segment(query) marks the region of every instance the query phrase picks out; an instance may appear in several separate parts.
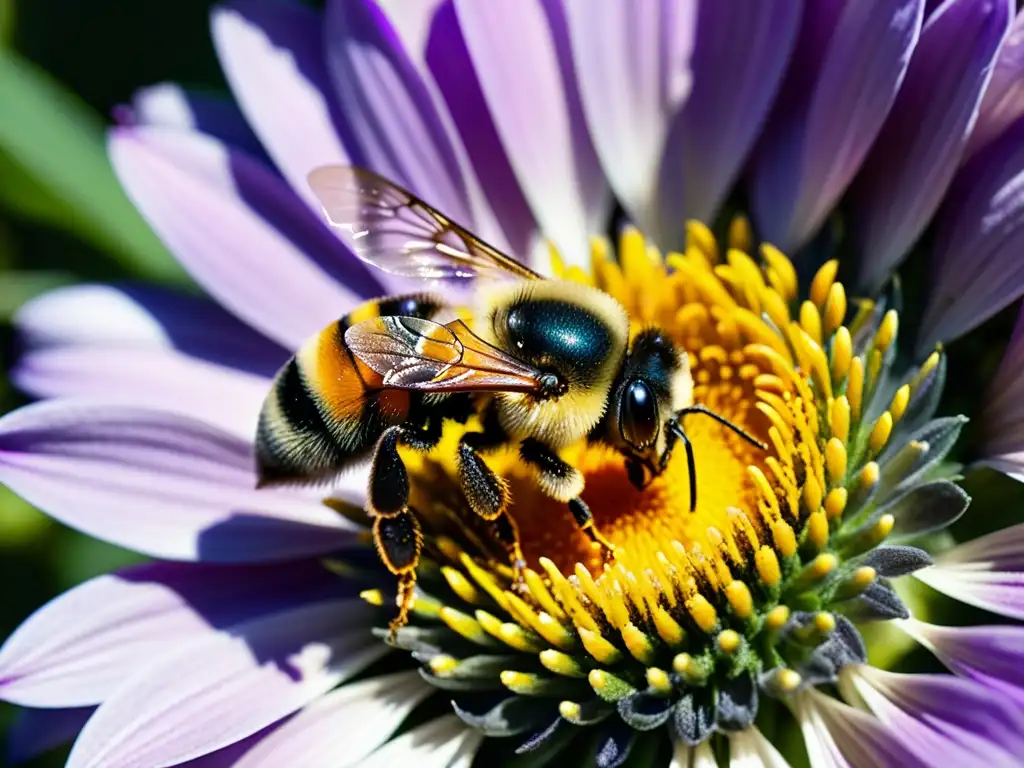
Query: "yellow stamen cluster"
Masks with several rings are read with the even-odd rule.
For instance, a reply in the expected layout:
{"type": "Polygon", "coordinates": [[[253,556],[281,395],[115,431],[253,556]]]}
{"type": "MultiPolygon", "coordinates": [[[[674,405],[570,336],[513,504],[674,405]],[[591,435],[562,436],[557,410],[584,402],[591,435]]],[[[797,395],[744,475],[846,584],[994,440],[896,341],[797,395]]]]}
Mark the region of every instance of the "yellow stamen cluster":
{"type": "MultiPolygon", "coordinates": [[[[914,466],[922,453],[909,441],[890,462],[886,452],[893,434],[940,361],[937,353],[880,407],[875,396],[893,353],[899,317],[863,300],[851,307],[834,260],[821,266],[802,300],[795,268],[781,252],[767,244],[752,256],[750,224],[739,218],[730,226],[724,254],[706,226],[690,223],[686,250],[663,257],[633,229],[624,232],[615,257],[607,240],[594,240],[590,273],[553,258],[555,276],[599,287],[627,308],[634,332],[655,323],[687,351],[694,380],[694,398],[764,441],[767,451],[752,446],[710,419],[684,423],[696,457],[699,494],[696,512],[689,512],[689,477],[681,451],[648,487],[638,491],[628,481],[621,456],[608,448],[582,443],[564,450],[563,457],[580,470],[596,527],[616,547],[612,558],[576,529],[565,507],[545,497],[511,451],[487,459],[510,485],[513,518],[528,567],[514,573],[490,525],[464,512],[451,447],[458,434],[448,434],[430,458],[408,455],[415,504],[425,522],[427,555],[439,564],[437,580],[459,603],[459,609],[420,595],[413,611],[436,619],[462,639],[497,654],[515,652],[535,655],[551,677],[512,669],[500,669],[500,684],[520,696],[558,696],[573,685],[588,684],[601,702],[617,702],[638,692],[667,697],[682,686],[701,686],[716,675],[757,674],[761,688],[782,696],[799,688],[803,679],[782,654],[766,660],[760,653],[785,637],[799,660],[834,633],[838,618],[826,608],[859,595],[878,580],[874,568],[848,561],[882,542],[895,527],[891,513],[860,520],[863,504],[886,482],[878,464],[914,466]]],[[[480,664],[441,653],[430,658],[429,671],[438,679],[472,677],[480,664]]],[[[565,699],[558,710],[570,723],[585,724],[607,712],[587,701],[565,699]]]]}

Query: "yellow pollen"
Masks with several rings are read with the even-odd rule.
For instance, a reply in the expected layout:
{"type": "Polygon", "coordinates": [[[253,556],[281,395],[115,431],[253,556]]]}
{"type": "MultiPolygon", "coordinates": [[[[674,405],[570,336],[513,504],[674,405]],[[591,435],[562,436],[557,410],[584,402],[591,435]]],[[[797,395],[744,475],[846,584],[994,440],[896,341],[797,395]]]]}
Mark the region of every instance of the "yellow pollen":
{"type": "Polygon", "coordinates": [[[830,419],[832,432],[833,436],[845,444],[848,442],[851,416],[851,411],[849,402],[845,395],[834,400],[830,413],[830,419]]]}
{"type": "Polygon", "coordinates": [[[874,456],[881,452],[888,440],[892,430],[893,422],[893,418],[891,412],[885,411],[876,422],[869,437],[869,449],[872,456],[874,456]]]}
{"type": "Polygon", "coordinates": [[[631,654],[639,661],[644,664],[652,664],[655,656],[655,649],[653,644],[647,636],[632,623],[628,623],[621,631],[621,635],[624,643],[631,654]]]}
{"type": "Polygon", "coordinates": [[[872,461],[864,465],[859,474],[859,483],[862,488],[868,489],[872,487],[879,481],[880,471],[878,464],[872,461]]]}
{"type": "Polygon", "coordinates": [[[828,520],[838,519],[844,513],[848,498],[848,491],[844,488],[834,488],[829,493],[825,500],[824,506],[828,520]]]}
{"type": "Polygon", "coordinates": [[[662,606],[658,606],[654,609],[652,618],[659,637],[670,646],[679,646],[686,640],[686,632],[673,617],[662,606]]]}
{"type": "Polygon", "coordinates": [[[445,566],[441,570],[444,577],[449,586],[458,597],[465,602],[472,605],[476,605],[481,604],[482,596],[479,590],[463,575],[461,571],[449,566],[445,566]]]}
{"type": "Polygon", "coordinates": [[[809,293],[811,301],[818,307],[823,307],[827,300],[832,286],[838,273],[839,263],[837,260],[830,260],[821,266],[812,280],[809,293]]]}
{"type": "Polygon", "coordinates": [[[742,643],[742,638],[735,630],[725,630],[718,635],[717,640],[718,647],[722,652],[730,655],[736,652],[740,647],[742,643]]]}
{"type": "Polygon", "coordinates": [[[648,684],[653,691],[662,695],[670,695],[673,690],[672,682],[667,672],[659,668],[651,667],[646,670],[646,677],[648,684]]]}
{"type": "Polygon", "coordinates": [[[726,596],[733,611],[736,616],[741,619],[745,619],[750,618],[753,613],[753,599],[749,589],[744,582],[736,580],[729,584],[726,590],[726,596]]]}
{"type": "Polygon", "coordinates": [[[716,240],[710,229],[702,222],[695,220],[686,221],[687,243],[688,248],[695,248],[707,257],[711,263],[717,262],[718,254],[718,248],[716,240]]]}
{"type": "Polygon", "coordinates": [[[778,631],[782,629],[788,621],[790,616],[790,609],[784,605],[779,605],[768,612],[765,618],[765,624],[768,629],[772,631],[778,631]]]}
{"type": "Polygon", "coordinates": [[[825,512],[819,509],[811,515],[808,521],[808,539],[817,551],[824,548],[828,541],[829,531],[828,519],[825,512]]]}
{"type": "Polygon", "coordinates": [[[768,266],[770,278],[774,273],[777,279],[771,281],[772,286],[786,302],[791,302],[798,294],[798,281],[796,272],[790,260],[780,251],[775,247],[769,244],[762,244],[761,249],[761,254],[768,266]]]}
{"type": "Polygon", "coordinates": [[[452,672],[457,667],[459,663],[457,659],[447,654],[440,654],[430,659],[429,664],[431,671],[439,677],[444,677],[452,672]]]}
{"type": "Polygon", "coordinates": [[[883,352],[888,349],[896,337],[898,328],[898,316],[894,309],[886,312],[875,338],[875,348],[883,352]]]}
{"type": "Polygon", "coordinates": [[[716,612],[714,608],[703,595],[697,594],[686,601],[686,607],[690,615],[699,628],[707,633],[711,633],[717,625],[718,620],[716,612]]]}
{"type": "Polygon", "coordinates": [[[834,383],[840,381],[848,375],[852,360],[852,339],[847,328],[844,326],[839,328],[834,337],[833,342],[831,370],[834,383]]]}
{"type": "Polygon", "coordinates": [[[538,656],[541,663],[545,668],[554,673],[563,676],[577,678],[586,677],[587,673],[573,657],[559,651],[552,649],[548,649],[541,652],[538,656]]]}
{"type": "Polygon", "coordinates": [[[586,651],[595,659],[603,664],[609,665],[617,663],[622,657],[621,652],[598,632],[581,627],[577,630],[586,651]]]}
{"type": "Polygon", "coordinates": [[[859,357],[852,358],[849,368],[846,393],[854,420],[859,420],[861,416],[861,406],[863,394],[864,378],[864,365],[863,358],[859,357]]]}
{"type": "Polygon", "coordinates": [[[826,446],[826,465],[828,472],[829,480],[834,484],[838,484],[842,482],[845,476],[847,467],[847,454],[846,449],[843,443],[840,439],[833,437],[828,442],[826,446]]]}
{"type": "Polygon", "coordinates": [[[781,571],[777,556],[773,550],[766,546],[762,546],[757,552],[755,556],[755,564],[760,578],[762,582],[769,586],[774,586],[778,585],[781,579],[781,571]]]}
{"type": "Polygon", "coordinates": [[[824,334],[826,338],[840,327],[845,317],[847,306],[845,290],[841,283],[834,283],[831,287],[823,312],[824,326],[824,334]]]}
{"type": "Polygon", "coordinates": [[[376,606],[380,606],[384,605],[385,599],[383,593],[380,589],[368,589],[359,593],[359,597],[369,604],[376,606]]]}
{"type": "Polygon", "coordinates": [[[835,629],[836,623],[834,616],[830,613],[823,612],[816,614],[814,621],[814,625],[817,630],[824,635],[831,633],[835,629]]]}
{"type": "Polygon", "coordinates": [[[780,669],[775,677],[776,679],[779,691],[783,693],[788,693],[794,691],[800,686],[802,679],[799,673],[791,669],[780,669]]]}
{"type": "Polygon", "coordinates": [[[898,389],[894,395],[890,405],[889,411],[894,422],[898,422],[903,416],[909,403],[910,395],[910,385],[903,385],[898,389]]]}
{"type": "Polygon", "coordinates": [[[817,307],[811,301],[806,301],[801,305],[800,312],[800,325],[812,340],[819,344],[821,343],[822,329],[822,321],[817,307]]]}

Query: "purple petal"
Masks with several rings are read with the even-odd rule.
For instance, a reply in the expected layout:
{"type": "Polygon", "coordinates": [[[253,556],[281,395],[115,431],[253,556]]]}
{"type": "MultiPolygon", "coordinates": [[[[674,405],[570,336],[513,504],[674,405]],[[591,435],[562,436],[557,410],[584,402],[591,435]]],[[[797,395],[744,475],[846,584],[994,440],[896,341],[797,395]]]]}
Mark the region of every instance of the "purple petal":
{"type": "Polygon", "coordinates": [[[786,80],[777,100],[755,158],[752,192],[753,210],[763,238],[791,253],[814,235],[849,184],[881,128],[902,81],[921,28],[923,0],[860,0],[848,3],[807,2],[803,22],[786,80]]]}
{"type": "Polygon", "coordinates": [[[175,768],[235,768],[242,757],[251,749],[279,727],[279,723],[267,727],[247,737],[215,751],[176,765],[175,768]]]}
{"type": "Polygon", "coordinates": [[[228,98],[208,93],[188,90],[174,83],[163,83],[141,89],[134,94],[131,107],[131,124],[174,128],[205,133],[261,159],[264,155],[263,148],[235,103],[228,98]]]}
{"type": "Polygon", "coordinates": [[[969,157],[992,142],[1011,124],[1024,114],[1024,13],[1018,13],[1011,23],[1008,34],[1004,40],[997,56],[990,81],[985,91],[977,118],[965,151],[965,157],[969,157]]]}
{"type": "Polygon", "coordinates": [[[295,3],[272,0],[224,3],[214,8],[210,17],[213,39],[224,73],[240,106],[271,157],[295,191],[318,213],[320,208],[306,181],[307,174],[314,168],[328,164],[348,164],[350,156],[341,139],[345,122],[333,97],[323,57],[320,14],[295,3]]]}
{"type": "Polygon", "coordinates": [[[96,704],[107,699],[126,678],[182,644],[237,623],[314,601],[343,596],[344,583],[314,560],[272,565],[147,564],[91,579],[47,603],[26,620],[0,647],[0,698],[26,706],[49,707],[75,707],[96,704]]]}
{"type": "MultiPolygon", "coordinates": [[[[406,6],[392,15],[396,27],[410,18],[420,27],[400,31],[410,51],[419,51],[443,99],[473,168],[482,191],[513,254],[527,259],[537,234],[537,224],[523,194],[490,113],[451,0],[441,0],[434,14],[432,3],[414,6],[419,10],[431,9],[432,17],[426,20],[406,6]],[[429,20],[429,29],[423,28],[429,20]]],[[[543,265],[533,264],[534,268],[547,268],[543,265]]]]}
{"type": "Polygon", "coordinates": [[[254,160],[203,135],[155,128],[114,130],[110,139],[111,157],[123,185],[152,226],[189,271],[225,307],[262,332],[289,347],[297,348],[306,338],[353,307],[360,299],[382,294],[382,288],[367,269],[289,189],[278,177],[254,160]]]}
{"type": "Polygon", "coordinates": [[[1024,482],[1024,377],[1020,376],[1024,368],[1024,309],[1022,309],[998,369],[982,401],[985,405],[980,418],[982,441],[980,450],[985,459],[980,463],[1000,470],[1024,482]]]}
{"type": "Polygon", "coordinates": [[[567,24],[560,4],[554,0],[524,3],[513,0],[497,0],[485,3],[454,0],[457,14],[480,84],[501,140],[526,198],[544,234],[556,243],[568,263],[589,264],[589,234],[604,230],[611,201],[601,168],[587,130],[581,102],[574,76],[567,24]]]}
{"type": "Polygon", "coordinates": [[[898,734],[874,717],[825,695],[812,687],[791,699],[791,706],[801,726],[810,763],[813,768],[861,768],[865,766],[917,766],[917,761],[898,734]]]}
{"type": "Polygon", "coordinates": [[[359,768],[392,768],[396,766],[415,766],[419,768],[469,768],[473,757],[484,738],[481,732],[466,725],[454,715],[445,715],[405,732],[399,737],[389,742],[359,763],[359,768]]]}
{"type": "Polygon", "coordinates": [[[296,711],[385,654],[390,648],[371,635],[372,609],[360,600],[322,602],[256,618],[224,632],[207,634],[160,657],[152,665],[130,676],[100,707],[77,739],[68,761],[68,768],[126,768],[143,765],[155,768],[174,765],[213,752],[250,735],[296,711]]]}
{"type": "Polygon", "coordinates": [[[1003,615],[1024,620],[1024,523],[986,535],[960,545],[938,556],[934,565],[914,573],[914,577],[940,592],[960,601],[1003,615]]]}
{"type": "Polygon", "coordinates": [[[301,711],[256,745],[238,761],[234,768],[273,768],[278,765],[293,768],[314,768],[319,765],[354,765],[383,744],[421,702],[435,690],[415,671],[370,678],[365,681],[348,684],[329,693],[301,711]],[[346,738],[338,739],[338,731],[340,724],[346,724],[346,738]]]}
{"type": "Polygon", "coordinates": [[[122,405],[146,407],[168,411],[208,423],[243,440],[252,440],[262,403],[271,387],[270,379],[198,360],[173,350],[140,348],[128,346],[76,346],[46,349],[28,353],[20,359],[11,373],[11,379],[20,388],[40,398],[79,396],[111,399],[122,405]]]}
{"type": "Polygon", "coordinates": [[[997,626],[947,627],[924,623],[914,618],[898,622],[902,628],[931,651],[953,672],[990,688],[996,696],[1005,694],[1016,698],[1020,705],[1024,705],[1024,626],[997,626]]]}
{"type": "Polygon", "coordinates": [[[324,29],[327,64],[341,106],[350,121],[360,163],[407,187],[453,219],[471,227],[474,223],[465,182],[460,171],[460,163],[447,126],[437,109],[427,86],[382,11],[367,0],[331,0],[327,6],[324,29]]]}
{"type": "Polygon", "coordinates": [[[855,691],[877,717],[899,735],[904,744],[927,765],[1014,765],[1024,746],[1024,714],[1004,697],[996,697],[982,685],[945,674],[905,674],[889,672],[864,665],[844,666],[839,685],[844,692],[855,691]]]}
{"type": "Polygon", "coordinates": [[[692,81],[689,62],[693,47],[697,0],[655,0],[638,4],[629,0],[609,0],[596,13],[591,0],[565,0],[564,6],[569,27],[575,71],[589,131],[610,186],[633,220],[647,232],[654,232],[658,213],[658,168],[668,130],[690,92],[692,81]]]}
{"type": "Polygon", "coordinates": [[[681,247],[685,242],[685,224],[688,218],[711,222],[732,187],[760,131],[779,86],[798,33],[802,0],[761,0],[755,4],[740,0],[700,0],[694,51],[692,57],[693,89],[671,130],[660,169],[661,229],[664,247],[681,247]]]}
{"type": "Polygon", "coordinates": [[[77,401],[48,401],[26,407],[0,418],[0,480],[32,504],[65,523],[98,538],[160,558],[217,562],[246,562],[269,561],[323,554],[349,541],[352,535],[350,525],[311,494],[291,489],[257,489],[251,444],[197,421],[158,411],[77,401]]]}
{"type": "Polygon", "coordinates": [[[992,69],[992,62],[1012,17],[1011,0],[949,0],[929,19],[923,28],[903,84],[885,124],[850,193],[854,208],[854,229],[860,245],[861,282],[873,293],[880,289],[924,229],[938,207],[956,171],[992,69]]]}
{"type": "Polygon", "coordinates": [[[7,765],[13,765],[24,762],[70,741],[75,737],[95,710],[92,706],[70,709],[21,709],[7,730],[4,757],[7,765]]]}
{"type": "Polygon", "coordinates": [[[930,351],[937,342],[955,339],[977,326],[1024,294],[1024,259],[1019,258],[1024,246],[1024,122],[1023,118],[1005,131],[1001,137],[974,156],[959,172],[937,217],[941,224],[936,233],[929,273],[934,276],[929,299],[921,324],[919,351],[930,351]]]}
{"type": "Polygon", "coordinates": [[[144,348],[174,348],[192,357],[266,377],[272,377],[290,355],[286,350],[253,330],[209,300],[150,286],[80,284],[51,291],[23,305],[13,318],[20,339],[29,350],[42,347],[111,345],[144,348]]]}

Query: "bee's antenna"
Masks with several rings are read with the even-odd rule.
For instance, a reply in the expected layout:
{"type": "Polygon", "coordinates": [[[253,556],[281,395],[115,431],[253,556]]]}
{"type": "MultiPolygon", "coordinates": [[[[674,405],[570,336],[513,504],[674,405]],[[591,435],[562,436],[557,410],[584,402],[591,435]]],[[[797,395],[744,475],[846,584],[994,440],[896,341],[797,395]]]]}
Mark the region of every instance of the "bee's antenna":
{"type": "Polygon", "coordinates": [[[769,445],[757,439],[731,421],[709,409],[703,405],[695,405],[680,410],[675,413],[676,420],[680,420],[685,416],[691,414],[702,414],[712,418],[730,429],[746,441],[762,450],[767,450],[769,445]]]}
{"type": "Polygon", "coordinates": [[[695,461],[692,445],[683,428],[681,422],[684,416],[694,414],[700,414],[708,416],[730,429],[746,441],[763,450],[768,450],[768,445],[757,439],[734,423],[702,405],[695,405],[679,410],[674,414],[675,419],[668,424],[672,434],[682,441],[686,453],[688,470],[690,481],[690,513],[695,512],[697,504],[697,492],[696,485],[697,481],[695,461]]]}

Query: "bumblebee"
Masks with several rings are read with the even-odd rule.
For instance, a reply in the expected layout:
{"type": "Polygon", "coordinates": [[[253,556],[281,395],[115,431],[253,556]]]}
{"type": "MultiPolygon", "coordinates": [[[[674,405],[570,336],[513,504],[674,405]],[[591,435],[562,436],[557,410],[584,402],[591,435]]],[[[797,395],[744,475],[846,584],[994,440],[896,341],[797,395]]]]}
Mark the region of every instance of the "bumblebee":
{"type": "Polygon", "coordinates": [[[508,509],[511,501],[507,486],[480,457],[489,450],[516,443],[522,460],[533,468],[542,492],[566,504],[575,522],[593,541],[610,550],[582,499],[583,475],[559,456],[559,450],[581,439],[610,444],[624,455],[630,481],[641,489],[665,468],[676,444],[685,446],[691,480],[691,512],[697,501],[693,452],[681,421],[687,414],[701,414],[714,418],[754,444],[766,447],[735,425],[693,401],[693,384],[686,354],[657,328],[646,328],[629,341],[629,322],[624,308],[609,295],[593,287],[546,278],[490,246],[412,194],[372,172],[333,165],[312,171],[308,180],[330,224],[361,259],[391,274],[476,287],[480,300],[468,325],[439,294],[417,293],[368,302],[310,338],[277,375],[260,413],[256,439],[257,473],[261,485],[327,480],[358,461],[370,458],[368,505],[376,551],[387,568],[399,578],[398,611],[392,630],[405,623],[422,545],[421,526],[409,504],[410,481],[399,452],[400,445],[427,452],[439,443],[446,419],[464,423],[475,413],[483,428],[465,433],[458,443],[457,472],[468,506],[484,520],[493,521],[517,571],[525,566],[508,509]]]}

